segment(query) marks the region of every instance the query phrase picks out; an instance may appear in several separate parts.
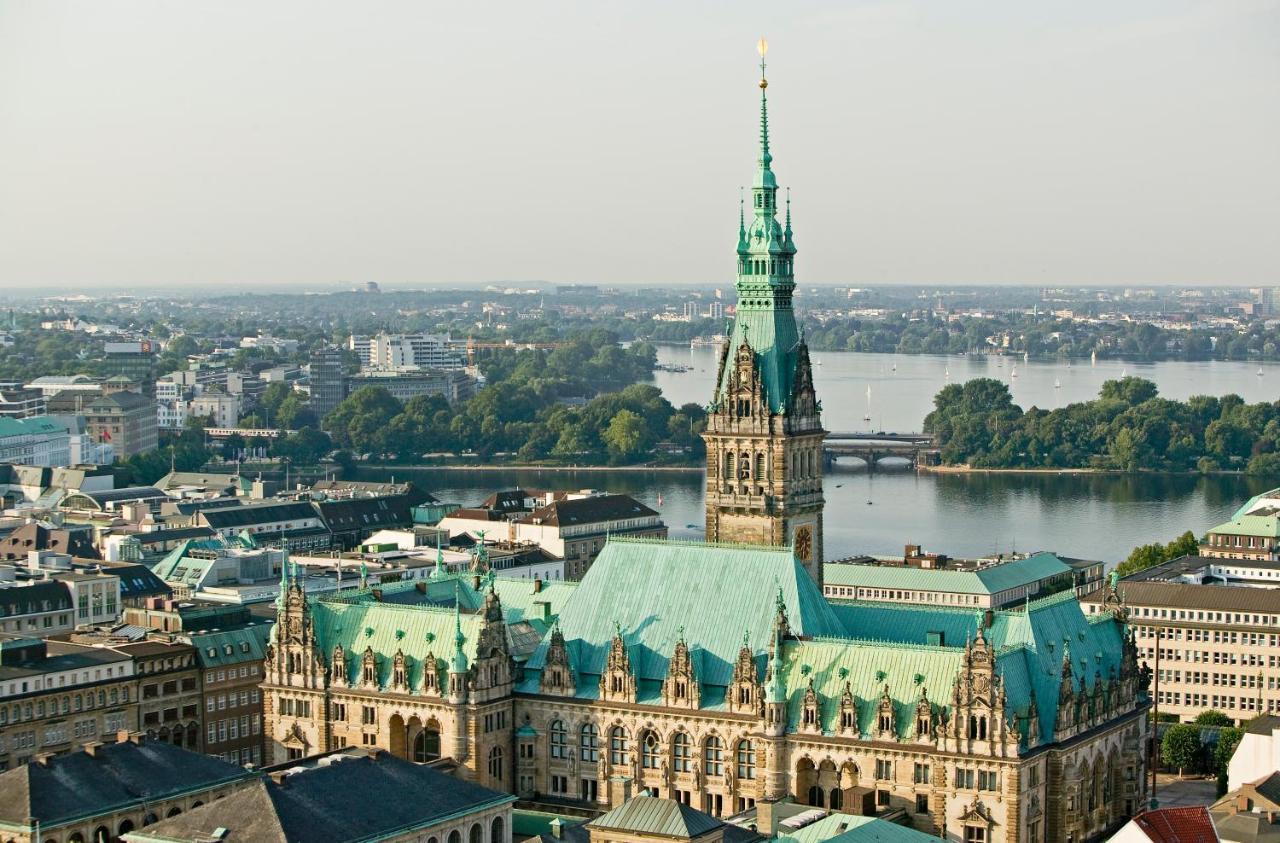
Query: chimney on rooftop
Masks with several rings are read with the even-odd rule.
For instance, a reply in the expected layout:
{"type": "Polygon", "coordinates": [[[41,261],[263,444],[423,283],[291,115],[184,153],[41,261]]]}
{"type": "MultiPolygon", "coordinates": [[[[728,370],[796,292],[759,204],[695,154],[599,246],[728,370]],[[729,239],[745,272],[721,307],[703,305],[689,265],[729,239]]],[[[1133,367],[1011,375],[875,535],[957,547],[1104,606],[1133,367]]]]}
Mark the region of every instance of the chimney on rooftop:
{"type": "Polygon", "coordinates": [[[89,741],[82,745],[82,750],[90,756],[96,757],[104,744],[99,741],[89,741]]]}
{"type": "Polygon", "coordinates": [[[472,576],[472,587],[474,591],[479,591],[481,586],[481,577],[477,574],[472,576]]]}
{"type": "Polygon", "coordinates": [[[543,584],[541,578],[535,578],[533,581],[533,593],[537,594],[542,591],[543,584]]]}
{"type": "Polygon", "coordinates": [[[269,775],[272,781],[277,785],[283,787],[289,774],[289,770],[276,770],[270,772],[269,775]]]}

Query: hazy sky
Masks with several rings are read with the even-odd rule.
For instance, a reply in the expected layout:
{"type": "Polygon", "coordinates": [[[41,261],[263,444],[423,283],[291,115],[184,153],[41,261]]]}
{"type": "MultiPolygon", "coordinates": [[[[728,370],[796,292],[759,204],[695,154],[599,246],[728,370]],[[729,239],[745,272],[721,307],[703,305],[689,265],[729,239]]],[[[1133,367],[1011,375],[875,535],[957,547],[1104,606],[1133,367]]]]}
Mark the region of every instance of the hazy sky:
{"type": "Polygon", "coordinates": [[[756,38],[768,36],[773,153],[781,184],[792,186],[800,283],[1280,284],[1280,0],[1069,0],[770,2],[442,2],[0,0],[0,287],[303,284],[318,288],[369,280],[392,286],[516,280],[618,283],[732,282],[739,185],[751,183],[757,134],[756,38]]]}

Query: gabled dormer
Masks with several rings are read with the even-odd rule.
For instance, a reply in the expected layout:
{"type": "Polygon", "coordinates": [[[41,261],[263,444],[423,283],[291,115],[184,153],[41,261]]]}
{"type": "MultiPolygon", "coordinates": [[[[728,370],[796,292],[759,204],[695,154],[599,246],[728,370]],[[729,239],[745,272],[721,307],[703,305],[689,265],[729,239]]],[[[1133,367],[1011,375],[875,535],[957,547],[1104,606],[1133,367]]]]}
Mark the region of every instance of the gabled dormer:
{"type": "Polygon", "coordinates": [[[367,689],[378,689],[379,685],[378,666],[378,659],[371,646],[367,646],[361,658],[361,668],[360,687],[367,689]]]}
{"type": "Polygon", "coordinates": [[[443,684],[440,679],[440,666],[439,661],[432,651],[428,651],[422,662],[421,692],[433,696],[443,696],[443,684]]]}
{"type": "Polygon", "coordinates": [[[935,716],[932,703],[928,700],[927,689],[921,685],[921,692],[915,708],[915,716],[914,737],[917,742],[932,743],[934,735],[935,716]]]}
{"type": "Polygon", "coordinates": [[[398,649],[393,658],[391,685],[391,689],[398,692],[405,693],[409,692],[408,672],[406,658],[402,649],[398,649]]]}
{"type": "Polygon", "coordinates": [[[843,735],[857,736],[859,727],[857,703],[849,682],[846,682],[841,696],[839,712],[838,732],[843,735]]]}
{"type": "Polygon", "coordinates": [[[822,716],[820,699],[814,687],[813,679],[810,678],[802,701],[800,725],[800,731],[811,733],[821,732],[822,716]]]}
{"type": "Polygon", "coordinates": [[[887,682],[884,687],[876,708],[876,739],[884,741],[897,740],[896,715],[894,703],[889,691],[887,682]]]}
{"type": "Polygon", "coordinates": [[[607,701],[632,703],[636,702],[636,681],[631,666],[629,653],[620,627],[616,626],[605,668],[600,679],[600,699],[607,701]]]}
{"type": "Polygon", "coordinates": [[[662,699],[665,706],[675,708],[697,709],[700,705],[700,686],[692,662],[689,649],[681,629],[673,654],[669,662],[667,676],[662,685],[662,699]]]}
{"type": "Polygon", "coordinates": [[[341,644],[337,644],[334,648],[332,655],[330,681],[333,686],[340,687],[347,687],[349,680],[346,653],[341,644]]]}
{"type": "Polygon", "coordinates": [[[544,694],[572,697],[576,694],[576,680],[563,634],[557,624],[553,629],[540,681],[540,691],[544,694]]]}
{"type": "Polygon", "coordinates": [[[745,713],[758,714],[762,706],[761,687],[757,673],[754,654],[749,646],[748,640],[745,636],[734,667],[733,677],[726,696],[729,710],[736,713],[745,713]]]}

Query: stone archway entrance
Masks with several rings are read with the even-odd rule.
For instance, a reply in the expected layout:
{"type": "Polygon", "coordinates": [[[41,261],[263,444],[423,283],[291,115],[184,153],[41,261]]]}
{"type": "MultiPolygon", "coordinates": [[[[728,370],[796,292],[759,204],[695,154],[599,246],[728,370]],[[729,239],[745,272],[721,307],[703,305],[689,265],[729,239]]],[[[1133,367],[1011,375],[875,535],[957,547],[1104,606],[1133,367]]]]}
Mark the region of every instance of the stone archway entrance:
{"type": "Polygon", "coordinates": [[[418,730],[413,739],[411,760],[418,763],[424,763],[441,758],[441,738],[439,722],[432,718],[418,730]]]}
{"type": "Polygon", "coordinates": [[[388,726],[389,730],[389,751],[394,757],[407,759],[407,729],[404,718],[398,712],[390,718],[388,726]]]}

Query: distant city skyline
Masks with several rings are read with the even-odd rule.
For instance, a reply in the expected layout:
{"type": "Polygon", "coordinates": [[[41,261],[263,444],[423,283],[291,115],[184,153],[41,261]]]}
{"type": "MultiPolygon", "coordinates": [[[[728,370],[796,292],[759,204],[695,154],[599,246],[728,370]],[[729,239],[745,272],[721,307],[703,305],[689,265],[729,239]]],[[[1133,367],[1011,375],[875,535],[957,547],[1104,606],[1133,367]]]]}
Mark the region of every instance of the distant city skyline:
{"type": "Polygon", "coordinates": [[[769,37],[771,137],[780,185],[792,187],[799,285],[1020,284],[1039,286],[1280,285],[1280,154],[1280,1],[1079,3],[818,2],[785,7],[765,3],[444,5],[401,2],[170,3],[108,0],[87,4],[10,0],[0,16],[0,289],[133,289],[261,286],[324,290],[375,280],[386,289],[486,284],[732,285],[739,185],[750,184],[758,132],[755,41],[769,37]]]}

